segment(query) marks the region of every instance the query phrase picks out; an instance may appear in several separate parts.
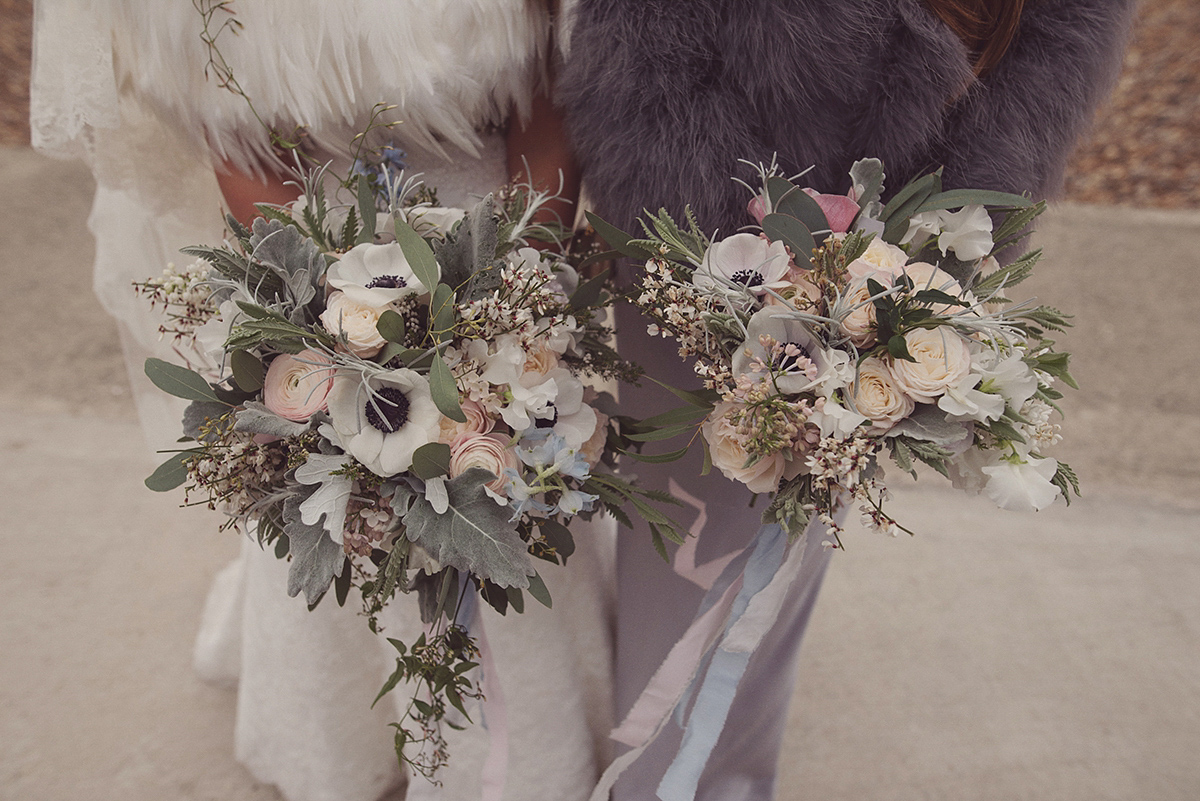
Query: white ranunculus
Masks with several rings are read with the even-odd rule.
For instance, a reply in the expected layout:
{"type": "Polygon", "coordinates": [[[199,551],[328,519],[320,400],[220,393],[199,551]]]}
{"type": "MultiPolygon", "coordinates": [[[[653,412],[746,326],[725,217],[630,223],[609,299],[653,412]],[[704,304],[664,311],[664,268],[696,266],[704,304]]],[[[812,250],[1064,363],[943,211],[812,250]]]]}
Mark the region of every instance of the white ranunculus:
{"type": "Polygon", "coordinates": [[[729,418],[729,413],[737,409],[737,404],[722,401],[716,405],[701,427],[703,435],[708,443],[713,464],[728,478],[746,485],[752,492],[759,493],[771,492],[777,489],[788,465],[781,452],[762,459],[747,468],[748,453],[745,448],[743,439],[729,418]]]}
{"type": "Polygon", "coordinates": [[[1039,511],[1051,505],[1060,493],[1060,489],[1050,481],[1058,470],[1058,462],[1051,458],[1030,458],[1018,464],[1003,459],[993,465],[981,467],[981,472],[988,477],[983,492],[1002,509],[1014,511],[1039,511]]]}
{"type": "Polygon", "coordinates": [[[740,233],[712,243],[704,255],[701,266],[693,273],[693,283],[701,289],[724,288],[727,283],[743,286],[751,293],[761,295],[769,288],[777,290],[787,286],[786,275],[790,268],[790,261],[784,244],[779,241],[773,242],[749,233],[740,233]]]}
{"type": "Polygon", "coordinates": [[[428,381],[413,370],[399,369],[369,376],[366,387],[359,372],[343,370],[335,379],[327,400],[332,425],[321,426],[321,432],[374,473],[382,477],[389,477],[410,469],[414,452],[421,446],[438,439],[441,415],[431,397],[428,381]]]}
{"type": "Polygon", "coordinates": [[[383,312],[388,310],[388,306],[377,307],[372,305],[359,304],[342,292],[336,290],[328,297],[325,310],[320,316],[321,325],[334,336],[345,337],[347,350],[362,358],[370,358],[378,353],[387,342],[378,330],[379,319],[383,312]]]}
{"type": "Polygon", "coordinates": [[[357,304],[381,309],[404,296],[412,293],[425,294],[431,290],[417,279],[399,244],[393,242],[381,245],[366,243],[355,246],[329,267],[326,276],[327,283],[330,288],[344,292],[348,298],[357,304]]]}
{"type": "Polygon", "coordinates": [[[849,389],[856,410],[871,420],[874,432],[886,432],[914,411],[915,403],[897,384],[887,364],[877,357],[869,357],[859,366],[857,382],[849,389]]]}
{"type": "Polygon", "coordinates": [[[930,329],[915,329],[903,334],[909,353],[916,361],[894,359],[890,369],[897,385],[914,400],[921,403],[932,403],[945,392],[947,388],[960,382],[970,369],[971,361],[970,351],[966,340],[946,325],[930,329]]]}
{"type": "Polygon", "coordinates": [[[982,258],[990,253],[994,245],[992,237],[993,222],[985,207],[981,205],[967,205],[957,212],[942,211],[938,212],[940,218],[942,229],[938,237],[938,246],[942,254],[946,255],[948,251],[953,251],[958,259],[969,262],[982,258]]]}

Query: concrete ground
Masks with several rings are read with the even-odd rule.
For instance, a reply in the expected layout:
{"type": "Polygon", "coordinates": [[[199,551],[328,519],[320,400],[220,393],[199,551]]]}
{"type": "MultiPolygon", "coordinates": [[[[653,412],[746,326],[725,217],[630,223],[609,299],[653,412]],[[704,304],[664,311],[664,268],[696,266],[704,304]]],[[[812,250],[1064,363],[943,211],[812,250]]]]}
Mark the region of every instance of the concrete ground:
{"type": "MultiPolygon", "coordinates": [[[[900,485],[894,509],[920,536],[890,541],[855,529],[832,565],[804,650],[781,772],[780,801],[811,799],[1049,800],[1140,799],[1171,801],[1200,798],[1200,466],[1200,383],[1194,371],[1200,339],[1200,214],[1066,205],[1049,214],[1038,235],[1049,256],[1031,293],[1077,314],[1077,328],[1062,338],[1084,391],[1069,399],[1061,455],[1083,476],[1086,498],[1033,516],[998,512],[985,501],[950,494],[935,481],[900,485]]],[[[233,692],[204,685],[190,670],[192,641],[209,579],[238,550],[232,536],[217,535],[213,517],[145,490],[140,481],[155,462],[143,444],[128,394],[115,329],[90,294],[90,240],[83,226],[92,188],[86,170],[16,149],[0,149],[0,343],[0,545],[6,554],[0,589],[0,800],[205,799],[269,801],[278,793],[257,783],[232,757],[233,692]]]]}

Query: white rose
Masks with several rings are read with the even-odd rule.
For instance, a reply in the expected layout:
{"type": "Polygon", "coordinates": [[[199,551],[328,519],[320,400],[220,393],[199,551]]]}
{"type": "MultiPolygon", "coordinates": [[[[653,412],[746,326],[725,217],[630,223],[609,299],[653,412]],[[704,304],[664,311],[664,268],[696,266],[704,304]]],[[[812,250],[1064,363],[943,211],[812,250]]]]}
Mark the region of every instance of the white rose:
{"type": "Polygon", "coordinates": [[[504,495],[504,489],[507,479],[504,475],[505,468],[519,469],[519,463],[510,445],[510,437],[498,434],[463,434],[451,446],[451,456],[449,466],[449,478],[455,478],[473,467],[479,467],[492,473],[496,478],[484,486],[500,495],[504,495]]]}
{"type": "Polygon", "coordinates": [[[847,265],[848,274],[853,278],[877,277],[878,274],[889,275],[897,275],[902,271],[908,260],[908,254],[900,248],[885,242],[879,238],[875,238],[868,245],[867,249],[859,258],[847,265]]]}
{"type": "Polygon", "coordinates": [[[320,316],[321,323],[325,329],[336,336],[344,336],[348,350],[361,358],[369,358],[379,353],[387,341],[379,334],[377,327],[381,314],[389,309],[386,305],[378,307],[356,303],[342,292],[336,291],[328,297],[325,311],[320,316]]]}
{"type": "Polygon", "coordinates": [[[716,405],[701,427],[703,435],[708,443],[713,464],[729,479],[743,483],[754,493],[766,493],[777,489],[787,466],[784,456],[780,453],[761,459],[751,466],[745,466],[749,456],[744,446],[744,441],[729,418],[729,414],[737,408],[738,404],[722,402],[716,405]]]}
{"type": "MultiPolygon", "coordinates": [[[[939,290],[973,305],[975,300],[972,294],[964,291],[956,279],[948,273],[933,265],[922,262],[917,262],[905,266],[903,273],[913,282],[913,293],[928,289],[939,290]]],[[[934,303],[929,307],[935,314],[948,315],[963,311],[968,307],[934,303]]]]}
{"type": "Polygon", "coordinates": [[[886,363],[877,357],[869,357],[863,361],[859,368],[857,382],[849,389],[856,411],[872,421],[872,429],[877,432],[887,431],[897,423],[911,414],[915,408],[915,402],[900,389],[886,363]]]}
{"type": "Polygon", "coordinates": [[[909,353],[916,361],[897,359],[893,360],[891,371],[897,385],[914,400],[921,403],[932,403],[951,386],[960,382],[970,369],[970,351],[966,341],[946,325],[931,329],[915,329],[903,334],[909,353]]]}

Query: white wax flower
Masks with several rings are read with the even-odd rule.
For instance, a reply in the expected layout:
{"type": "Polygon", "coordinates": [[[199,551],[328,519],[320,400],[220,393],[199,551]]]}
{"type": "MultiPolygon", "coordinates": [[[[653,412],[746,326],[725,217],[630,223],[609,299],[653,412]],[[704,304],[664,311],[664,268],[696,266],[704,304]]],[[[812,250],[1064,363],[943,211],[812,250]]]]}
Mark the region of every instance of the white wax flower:
{"type": "Polygon", "coordinates": [[[1059,467],[1057,461],[1051,458],[1030,458],[1017,464],[1003,459],[996,464],[982,467],[980,471],[988,477],[983,492],[1002,509],[1014,511],[1039,511],[1049,506],[1060,495],[1060,488],[1050,482],[1059,467]]]}

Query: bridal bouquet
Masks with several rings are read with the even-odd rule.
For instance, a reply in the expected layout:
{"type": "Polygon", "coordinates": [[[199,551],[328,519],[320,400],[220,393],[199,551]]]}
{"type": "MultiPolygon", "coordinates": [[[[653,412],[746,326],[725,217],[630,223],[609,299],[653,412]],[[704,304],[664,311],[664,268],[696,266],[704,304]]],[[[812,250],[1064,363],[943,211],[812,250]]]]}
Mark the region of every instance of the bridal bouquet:
{"type": "Polygon", "coordinates": [[[425,687],[410,709],[420,732],[397,725],[397,753],[417,770],[430,775],[446,758],[437,728],[449,705],[465,714],[464,698],[480,697],[470,671],[479,652],[455,610],[472,590],[500,612],[524,607],[524,593],[549,607],[551,598],[533,562],[564,563],[575,548],[567,523],[608,507],[623,521],[626,502],[657,526],[671,526],[648,502],[670,499],[638,490],[612,473],[615,449],[629,447],[609,397],[585,386],[584,379],[635,379],[638,371],[605,344],[611,333],[603,324],[604,275],[581,281],[572,260],[528,244],[557,237],[556,227],[534,221],[547,195],[520,186],[483,199],[471,212],[438,207],[433,191],[378,169],[354,177],[358,203],[334,207],[324,197],[320,170],[304,180],[305,195],[289,210],[265,206],[249,230],[230,218],[232,242],[184,250],[199,261],[137,287],[168,313],[165,325],[187,367],[151,358],[145,372],[161,390],[191,401],[183,419],[187,444],[146,481],[156,491],[185,486],[189,502],[224,511],[230,526],[248,529],[290,563],[288,592],[316,605],[332,585],[341,604],[352,585],[360,588],[370,621],[397,592],[418,592],[428,632],[413,644],[392,640],[400,658],[381,696],[405,680],[425,687]],[[404,757],[405,744],[415,742],[422,756],[404,757]]]}
{"type": "MultiPolygon", "coordinates": [[[[1032,251],[1002,266],[996,257],[1017,244],[1045,204],[994,191],[942,190],[940,172],[917,178],[882,205],[883,167],[870,158],[854,165],[849,196],[817,194],[763,166],[748,209],[760,229],[710,240],[689,215],[682,227],[663,211],[643,223],[645,238],[635,239],[593,217],[597,230],[624,254],[645,262],[645,281],[631,299],[651,321],[650,334],[674,339],[705,383],[703,392],[678,394],[690,403],[655,438],[699,433],[708,465],[757,492],[771,495],[763,523],[778,523],[796,535],[814,517],[829,527],[835,543],[840,543],[834,512],[847,493],[857,501],[867,524],[894,534],[900,526],[882,509],[886,495],[880,461],[885,454],[905,472],[921,461],[965,489],[981,491],[1005,509],[1040,509],[1078,485],[1071,469],[1046,453],[1058,440],[1056,379],[1075,387],[1067,369],[1068,358],[1047,335],[1070,324],[1057,309],[1009,301],[1011,289],[1030,274],[1041,253],[1032,251]]],[[[682,456],[686,448],[658,458],[682,456]]]]}

